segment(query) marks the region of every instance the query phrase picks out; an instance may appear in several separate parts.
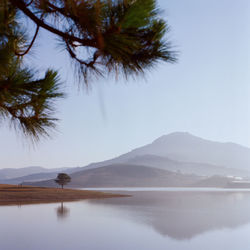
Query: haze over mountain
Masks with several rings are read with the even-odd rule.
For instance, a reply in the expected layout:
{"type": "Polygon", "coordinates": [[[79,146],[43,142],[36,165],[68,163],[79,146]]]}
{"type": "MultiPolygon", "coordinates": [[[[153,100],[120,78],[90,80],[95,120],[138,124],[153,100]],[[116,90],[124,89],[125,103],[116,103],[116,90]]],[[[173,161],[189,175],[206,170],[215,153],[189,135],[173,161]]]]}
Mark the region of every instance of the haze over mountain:
{"type": "Polygon", "coordinates": [[[129,159],[125,162],[137,165],[143,165],[158,168],[167,170],[172,171],[179,172],[187,174],[194,174],[204,176],[220,175],[225,176],[246,176],[250,175],[249,171],[229,168],[205,163],[187,162],[175,161],[165,157],[153,155],[140,155],[129,159]]]}
{"type": "Polygon", "coordinates": [[[46,172],[44,173],[36,173],[29,175],[27,175],[15,178],[7,179],[0,179],[0,183],[3,184],[19,184],[25,182],[37,182],[46,180],[51,179],[55,179],[57,176],[58,172],[51,172],[51,173],[46,172]]]}
{"type": "Polygon", "coordinates": [[[38,166],[29,166],[31,167],[17,168],[8,168],[0,169],[0,180],[3,179],[17,178],[23,176],[32,174],[37,173],[44,173],[49,172],[56,171],[56,169],[52,170],[53,169],[48,169],[38,166]]]}
{"type": "MultiPolygon", "coordinates": [[[[223,143],[206,140],[192,135],[188,133],[176,132],[159,138],[149,144],[131,151],[118,157],[106,161],[90,164],[86,167],[63,169],[64,172],[71,174],[72,181],[71,185],[79,187],[91,187],[140,186],[185,186],[189,185],[196,186],[218,186],[223,187],[228,185],[231,180],[228,176],[242,177],[246,178],[250,178],[250,149],[234,143],[223,143]],[[222,178],[214,177],[216,175],[222,178]]],[[[13,183],[28,182],[33,185],[50,186],[55,186],[54,179],[59,171],[54,170],[50,172],[43,169],[43,173],[39,168],[40,172],[27,175],[5,181],[4,183],[13,183]],[[35,184],[34,181],[40,181],[35,184]]]]}
{"type": "Polygon", "coordinates": [[[150,144],[133,150],[130,152],[119,157],[119,160],[122,160],[130,158],[133,156],[145,155],[149,154],[164,157],[183,162],[203,163],[231,168],[235,169],[250,170],[250,149],[246,147],[233,143],[221,143],[203,139],[185,132],[176,132],[168,135],[165,135],[157,139],[150,144]]]}
{"type": "Polygon", "coordinates": [[[13,168],[8,168],[0,169],[0,183],[12,184],[16,184],[20,183],[24,181],[36,181],[45,180],[53,177],[57,175],[57,173],[61,172],[65,172],[69,174],[78,170],[78,167],[74,168],[58,168],[50,169],[37,166],[31,166],[33,167],[17,168],[19,169],[13,168]]]}
{"type": "MultiPolygon", "coordinates": [[[[106,166],[92,169],[79,171],[71,174],[71,181],[68,185],[68,187],[148,187],[163,187],[168,186],[172,187],[185,186],[189,186],[202,179],[200,177],[193,175],[186,175],[165,170],[144,166],[124,164],[115,164],[106,166]]],[[[37,182],[27,183],[23,183],[26,184],[38,186],[56,187],[57,185],[52,178],[51,180],[37,182]]]]}
{"type": "Polygon", "coordinates": [[[157,139],[150,144],[140,147],[118,157],[105,161],[91,164],[81,169],[90,169],[116,163],[122,163],[139,165],[143,165],[174,171],[180,171],[184,173],[192,173],[202,175],[222,175],[226,176],[229,175],[250,176],[250,149],[246,147],[233,143],[223,143],[206,140],[195,136],[185,132],[176,132],[168,135],[165,135],[157,139]]]}
{"type": "MultiPolygon", "coordinates": [[[[185,174],[146,166],[123,164],[119,163],[86,170],[78,171],[71,174],[71,182],[66,186],[76,188],[91,187],[112,187],[110,188],[117,187],[209,187],[232,188],[250,188],[250,182],[245,182],[235,183],[235,179],[231,177],[219,176],[211,176],[207,177],[191,174],[185,174]]],[[[56,174],[52,179],[32,182],[23,182],[24,185],[40,186],[45,187],[58,187],[54,180],[56,176],[56,174]]]]}

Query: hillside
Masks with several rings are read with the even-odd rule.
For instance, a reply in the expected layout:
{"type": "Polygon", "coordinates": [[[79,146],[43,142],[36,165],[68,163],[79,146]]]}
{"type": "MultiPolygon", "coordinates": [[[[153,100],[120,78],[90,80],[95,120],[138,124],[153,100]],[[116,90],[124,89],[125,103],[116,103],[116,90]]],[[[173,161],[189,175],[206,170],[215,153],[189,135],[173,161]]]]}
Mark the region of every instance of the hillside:
{"type": "Polygon", "coordinates": [[[249,172],[245,170],[241,170],[224,167],[205,163],[187,162],[175,161],[165,157],[153,155],[139,155],[134,157],[127,160],[126,162],[131,164],[148,166],[162,169],[171,171],[180,172],[184,174],[194,174],[204,176],[211,176],[215,175],[230,176],[228,175],[237,176],[248,176],[249,172]]]}
{"type": "Polygon", "coordinates": [[[203,139],[185,132],[178,132],[165,135],[157,139],[150,144],[140,147],[118,157],[102,162],[92,163],[82,168],[82,170],[92,169],[109,165],[121,163],[125,164],[142,165],[175,171],[179,170],[184,173],[192,173],[205,176],[220,175],[226,176],[230,175],[248,177],[250,176],[250,149],[246,147],[233,143],[222,143],[203,139]]]}
{"type": "Polygon", "coordinates": [[[18,168],[6,168],[0,169],[0,180],[3,179],[17,178],[23,176],[35,173],[41,172],[45,172],[49,171],[49,170],[42,167],[36,166],[30,166],[32,167],[18,168]]]}
{"type": "Polygon", "coordinates": [[[57,174],[57,172],[53,172],[51,173],[38,173],[27,175],[20,177],[10,179],[6,179],[0,180],[0,183],[3,184],[18,184],[29,181],[40,181],[47,180],[52,178],[56,178],[57,174]]]}
{"type": "MultiPolygon", "coordinates": [[[[188,186],[197,181],[200,180],[200,177],[193,175],[185,175],[164,170],[144,166],[123,164],[115,164],[98,168],[80,171],[75,173],[71,174],[72,182],[67,186],[74,187],[167,187],[188,186]]],[[[26,184],[38,186],[47,186],[51,187],[56,185],[53,180],[47,180],[49,181],[44,181],[32,183],[24,183],[26,184]]]]}
{"type": "Polygon", "coordinates": [[[14,169],[8,168],[0,170],[0,183],[5,184],[18,184],[23,182],[32,181],[36,181],[47,180],[53,178],[55,178],[59,172],[64,172],[68,174],[70,174],[79,170],[81,169],[77,167],[75,168],[60,168],[50,169],[39,167],[25,167],[27,168],[14,169]]]}
{"type": "Polygon", "coordinates": [[[188,133],[181,132],[177,132],[171,134],[162,136],[151,143],[145,146],[135,149],[128,153],[117,158],[122,161],[123,161],[136,156],[151,154],[183,162],[199,163],[203,163],[231,168],[236,169],[245,170],[249,171],[250,167],[250,149],[234,143],[226,143],[216,142],[208,140],[203,139],[188,133]]]}
{"type": "Polygon", "coordinates": [[[189,185],[206,186],[224,186],[228,181],[228,176],[234,176],[243,177],[246,181],[250,176],[250,149],[233,143],[223,143],[206,140],[190,134],[181,132],[176,132],[159,138],[149,144],[131,151],[118,157],[106,161],[89,164],[88,166],[77,168],[58,169],[58,171],[41,168],[29,169],[0,170],[0,183],[6,183],[15,184],[23,182],[34,185],[49,186],[55,186],[54,182],[50,180],[55,178],[60,170],[72,175],[72,181],[71,185],[77,187],[100,187],[145,186],[185,186],[189,185]],[[222,176],[222,183],[219,185],[214,176],[222,176]],[[6,178],[6,173],[8,173],[8,177],[12,176],[20,175],[14,178],[6,178]],[[1,174],[5,173],[5,179],[1,179],[1,174]],[[32,171],[34,172],[24,176],[25,171],[30,173],[32,171]],[[197,179],[202,182],[194,184],[197,179]]]}
{"type": "MultiPolygon", "coordinates": [[[[92,169],[84,170],[71,174],[71,181],[68,185],[68,187],[78,188],[99,187],[206,187],[229,188],[250,188],[250,180],[240,181],[240,182],[231,177],[226,177],[217,175],[205,177],[192,174],[183,174],[179,172],[175,172],[146,166],[122,164],[115,164],[92,169]]],[[[23,185],[28,185],[44,187],[57,187],[57,185],[54,181],[54,179],[32,182],[24,182],[23,185]]]]}

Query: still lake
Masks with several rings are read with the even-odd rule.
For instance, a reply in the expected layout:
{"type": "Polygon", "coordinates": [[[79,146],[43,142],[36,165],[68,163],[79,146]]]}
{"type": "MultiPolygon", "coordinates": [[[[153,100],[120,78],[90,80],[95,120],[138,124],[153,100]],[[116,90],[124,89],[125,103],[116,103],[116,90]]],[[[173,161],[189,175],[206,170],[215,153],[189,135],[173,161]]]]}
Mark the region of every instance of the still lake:
{"type": "Polygon", "coordinates": [[[107,191],[133,195],[130,197],[93,200],[86,200],[73,202],[15,206],[0,206],[0,250],[55,250],[59,249],[76,250],[167,250],[246,250],[250,249],[250,192],[245,190],[201,189],[150,189],[133,188],[116,190],[111,189],[107,191]]]}

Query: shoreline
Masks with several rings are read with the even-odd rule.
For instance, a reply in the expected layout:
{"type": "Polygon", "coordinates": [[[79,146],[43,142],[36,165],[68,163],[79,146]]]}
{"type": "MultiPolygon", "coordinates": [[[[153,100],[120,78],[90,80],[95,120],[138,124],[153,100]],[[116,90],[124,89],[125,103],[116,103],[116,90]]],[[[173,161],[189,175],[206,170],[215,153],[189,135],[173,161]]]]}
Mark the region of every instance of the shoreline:
{"type": "Polygon", "coordinates": [[[10,185],[6,184],[0,184],[0,205],[17,205],[32,204],[47,203],[64,202],[77,201],[87,199],[99,199],[121,197],[128,197],[129,195],[116,194],[96,191],[69,189],[39,187],[27,186],[10,185]]]}

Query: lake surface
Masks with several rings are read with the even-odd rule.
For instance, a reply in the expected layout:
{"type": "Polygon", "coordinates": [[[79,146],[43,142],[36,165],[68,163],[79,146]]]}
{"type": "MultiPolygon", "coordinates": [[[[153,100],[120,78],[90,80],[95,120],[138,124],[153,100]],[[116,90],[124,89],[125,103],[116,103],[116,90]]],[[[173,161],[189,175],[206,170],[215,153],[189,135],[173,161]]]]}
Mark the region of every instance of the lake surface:
{"type": "Polygon", "coordinates": [[[167,250],[246,250],[250,249],[250,192],[239,190],[225,190],[203,189],[199,190],[181,189],[177,190],[163,189],[120,189],[115,192],[133,195],[132,197],[103,199],[97,200],[87,200],[75,202],[14,206],[0,206],[0,250],[54,250],[61,249],[73,250],[77,249],[86,250],[167,250]]]}

